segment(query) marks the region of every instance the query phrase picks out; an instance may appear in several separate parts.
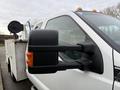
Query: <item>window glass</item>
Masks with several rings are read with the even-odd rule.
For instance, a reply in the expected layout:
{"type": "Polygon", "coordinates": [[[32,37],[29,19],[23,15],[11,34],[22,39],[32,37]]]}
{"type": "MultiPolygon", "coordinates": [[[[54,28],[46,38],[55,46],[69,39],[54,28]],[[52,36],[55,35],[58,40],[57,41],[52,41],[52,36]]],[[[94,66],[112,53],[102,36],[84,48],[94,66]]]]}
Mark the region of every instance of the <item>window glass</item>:
{"type": "Polygon", "coordinates": [[[76,44],[82,42],[84,42],[86,37],[85,33],[81,30],[81,28],[72,20],[74,19],[72,19],[68,16],[63,16],[56,18],[48,21],[46,28],[46,29],[57,30],[59,31],[59,40],[63,42],[65,42],[71,44],[76,44]]]}
{"type": "MultiPolygon", "coordinates": [[[[65,44],[75,45],[79,43],[83,43],[87,41],[90,41],[90,39],[82,30],[78,25],[71,17],[67,16],[62,16],[49,20],[46,26],[46,29],[53,30],[58,30],[59,32],[59,43],[62,44],[64,43],[65,44]]],[[[59,54],[63,57],[61,58],[64,58],[70,60],[76,60],[80,58],[81,56],[81,52],[75,51],[66,51],[62,53],[59,54]]]]}
{"type": "Polygon", "coordinates": [[[120,36],[120,20],[116,18],[114,18],[110,16],[98,13],[88,12],[78,12],[78,14],[88,22],[90,22],[92,25],[93,23],[92,27],[95,28],[93,26],[94,24],[94,26],[98,28],[98,30],[102,31],[103,34],[101,36],[105,35],[111,39],[110,43],[111,41],[114,45],[114,43],[120,46],[120,38],[119,40],[120,36]]]}

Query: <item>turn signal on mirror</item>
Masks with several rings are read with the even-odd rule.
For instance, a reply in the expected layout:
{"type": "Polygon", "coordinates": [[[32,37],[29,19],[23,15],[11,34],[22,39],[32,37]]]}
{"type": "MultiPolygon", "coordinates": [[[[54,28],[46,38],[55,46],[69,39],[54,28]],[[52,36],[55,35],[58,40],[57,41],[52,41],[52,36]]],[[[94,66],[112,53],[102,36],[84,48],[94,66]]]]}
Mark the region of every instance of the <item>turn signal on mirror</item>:
{"type": "Polygon", "coordinates": [[[26,53],[27,59],[27,63],[29,67],[32,67],[33,65],[33,52],[28,52],[26,53]]]}

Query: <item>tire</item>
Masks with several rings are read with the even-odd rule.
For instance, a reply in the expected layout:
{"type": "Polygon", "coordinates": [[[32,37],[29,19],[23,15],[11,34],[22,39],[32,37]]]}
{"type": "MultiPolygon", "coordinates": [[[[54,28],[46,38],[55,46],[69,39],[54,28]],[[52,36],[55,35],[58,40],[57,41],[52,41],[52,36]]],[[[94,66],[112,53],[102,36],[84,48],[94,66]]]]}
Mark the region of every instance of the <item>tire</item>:
{"type": "Polygon", "coordinates": [[[10,67],[11,68],[10,66],[10,62],[8,60],[8,73],[12,72],[11,71],[10,67]]]}
{"type": "Polygon", "coordinates": [[[11,72],[11,67],[9,59],[8,62],[8,72],[13,82],[17,82],[17,81],[12,71],[11,72]]]}
{"type": "Polygon", "coordinates": [[[13,73],[11,71],[10,75],[13,81],[13,82],[17,82],[17,81],[13,73]]]}

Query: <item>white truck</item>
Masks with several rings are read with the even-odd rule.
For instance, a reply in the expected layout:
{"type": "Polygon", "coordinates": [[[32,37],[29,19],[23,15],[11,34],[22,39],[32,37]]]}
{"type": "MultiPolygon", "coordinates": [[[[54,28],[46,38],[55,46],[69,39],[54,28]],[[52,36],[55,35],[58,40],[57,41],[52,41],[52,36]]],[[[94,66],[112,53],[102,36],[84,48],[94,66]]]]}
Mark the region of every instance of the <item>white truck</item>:
{"type": "Polygon", "coordinates": [[[31,89],[40,90],[120,90],[120,20],[104,14],[96,12],[88,11],[81,11],[77,12],[67,12],[61,13],[52,17],[40,21],[31,29],[26,29],[20,28],[21,25],[12,24],[8,29],[16,35],[17,31],[28,32],[24,33],[24,38],[20,37],[16,40],[5,40],[6,54],[6,60],[8,65],[8,69],[10,73],[14,80],[19,81],[28,78],[32,82],[34,87],[31,89]],[[29,34],[29,39],[28,37],[29,34]]]}

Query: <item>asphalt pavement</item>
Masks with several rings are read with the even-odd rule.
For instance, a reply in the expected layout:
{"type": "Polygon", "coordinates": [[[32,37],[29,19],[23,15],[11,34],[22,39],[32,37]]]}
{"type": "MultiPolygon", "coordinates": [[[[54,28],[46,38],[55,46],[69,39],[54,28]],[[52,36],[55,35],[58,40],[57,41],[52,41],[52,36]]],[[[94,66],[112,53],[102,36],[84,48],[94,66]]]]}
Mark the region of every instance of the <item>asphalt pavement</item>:
{"type": "Polygon", "coordinates": [[[3,46],[1,47],[0,45],[0,67],[1,65],[0,69],[1,67],[2,80],[2,82],[0,78],[0,90],[2,90],[1,88],[3,87],[3,90],[27,90],[31,90],[31,85],[32,85],[30,81],[27,79],[23,81],[15,83],[11,78],[8,72],[7,67],[5,60],[5,47],[3,46]],[[2,85],[3,83],[3,86],[2,85]]]}
{"type": "Polygon", "coordinates": [[[2,76],[1,72],[1,68],[0,70],[0,90],[3,90],[3,84],[1,74],[2,76]]]}

